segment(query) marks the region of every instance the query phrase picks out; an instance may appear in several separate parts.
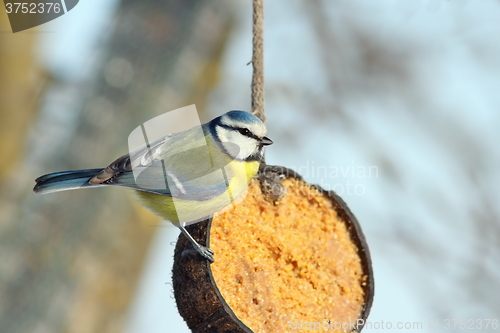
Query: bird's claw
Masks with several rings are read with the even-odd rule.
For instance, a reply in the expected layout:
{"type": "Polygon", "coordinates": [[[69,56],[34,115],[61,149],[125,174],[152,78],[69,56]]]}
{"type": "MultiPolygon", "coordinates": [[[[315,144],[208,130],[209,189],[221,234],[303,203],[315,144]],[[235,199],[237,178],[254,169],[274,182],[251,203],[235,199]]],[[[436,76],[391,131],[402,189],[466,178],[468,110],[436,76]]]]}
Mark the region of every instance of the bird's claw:
{"type": "Polygon", "coordinates": [[[203,257],[212,263],[215,262],[215,261],[212,255],[214,254],[214,250],[213,252],[210,248],[200,245],[197,246],[186,251],[191,252],[195,251],[203,257]]]}

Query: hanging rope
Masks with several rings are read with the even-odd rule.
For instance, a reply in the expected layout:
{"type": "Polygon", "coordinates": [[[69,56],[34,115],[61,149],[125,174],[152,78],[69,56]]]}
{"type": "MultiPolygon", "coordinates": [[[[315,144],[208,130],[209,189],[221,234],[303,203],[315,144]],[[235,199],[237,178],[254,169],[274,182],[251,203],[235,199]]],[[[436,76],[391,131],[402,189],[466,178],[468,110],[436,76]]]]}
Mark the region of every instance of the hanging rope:
{"type": "MultiPolygon", "coordinates": [[[[264,89],[263,38],[263,0],[253,0],[253,46],[252,63],[253,67],[252,84],[252,113],[266,123],[264,103],[264,89]]],[[[286,191],[281,183],[281,177],[275,172],[271,170],[266,171],[266,165],[264,156],[260,165],[259,174],[259,179],[261,190],[267,199],[274,203],[280,199],[286,191]]]]}
{"type": "Polygon", "coordinates": [[[252,92],[251,96],[252,100],[252,113],[258,117],[264,122],[266,121],[264,106],[264,84],[263,43],[263,0],[253,0],[253,46],[252,63],[253,67],[252,84],[252,92]]]}

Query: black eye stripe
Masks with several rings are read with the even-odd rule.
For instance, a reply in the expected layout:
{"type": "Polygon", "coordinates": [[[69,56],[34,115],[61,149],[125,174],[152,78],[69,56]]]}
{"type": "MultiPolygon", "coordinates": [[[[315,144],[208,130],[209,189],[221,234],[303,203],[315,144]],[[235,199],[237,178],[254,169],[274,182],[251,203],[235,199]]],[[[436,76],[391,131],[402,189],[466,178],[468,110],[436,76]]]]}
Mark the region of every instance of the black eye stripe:
{"type": "Polygon", "coordinates": [[[243,135],[248,136],[252,136],[252,134],[248,129],[244,128],[239,128],[238,131],[243,135]]]}
{"type": "Polygon", "coordinates": [[[246,128],[237,128],[235,127],[222,124],[219,125],[219,126],[233,131],[237,131],[241,134],[248,137],[252,138],[256,140],[260,140],[260,138],[255,135],[249,130],[246,128]]]}

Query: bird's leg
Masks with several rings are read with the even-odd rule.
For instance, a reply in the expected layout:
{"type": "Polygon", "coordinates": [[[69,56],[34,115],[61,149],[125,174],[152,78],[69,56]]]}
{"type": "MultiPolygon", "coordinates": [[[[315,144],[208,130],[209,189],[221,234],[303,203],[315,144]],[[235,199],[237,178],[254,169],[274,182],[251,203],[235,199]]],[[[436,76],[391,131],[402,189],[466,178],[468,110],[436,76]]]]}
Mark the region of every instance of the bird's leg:
{"type": "Polygon", "coordinates": [[[192,244],[195,250],[201,255],[208,260],[213,263],[215,261],[213,257],[214,252],[209,248],[201,245],[193,238],[183,226],[179,226],[179,228],[183,234],[187,237],[192,244]]]}

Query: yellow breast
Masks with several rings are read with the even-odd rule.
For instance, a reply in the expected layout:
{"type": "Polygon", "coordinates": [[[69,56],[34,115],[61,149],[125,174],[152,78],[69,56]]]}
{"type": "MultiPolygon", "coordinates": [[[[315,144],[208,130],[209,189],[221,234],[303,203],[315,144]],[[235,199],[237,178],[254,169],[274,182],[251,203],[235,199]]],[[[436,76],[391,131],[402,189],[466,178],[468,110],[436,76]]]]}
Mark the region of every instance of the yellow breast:
{"type": "Polygon", "coordinates": [[[257,174],[260,163],[256,161],[248,162],[234,160],[225,166],[226,173],[234,175],[228,181],[228,187],[226,192],[209,200],[203,201],[188,200],[175,198],[169,196],[161,195],[140,191],[136,191],[139,201],[147,208],[157,215],[175,224],[188,224],[197,222],[207,218],[213,214],[240,202],[246,194],[248,185],[252,178],[257,174]]]}

